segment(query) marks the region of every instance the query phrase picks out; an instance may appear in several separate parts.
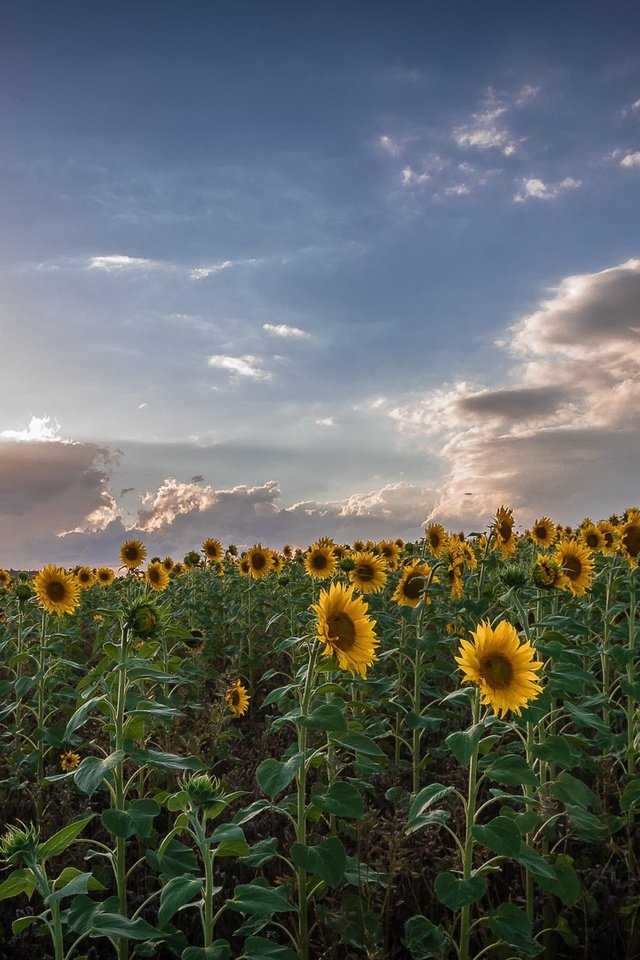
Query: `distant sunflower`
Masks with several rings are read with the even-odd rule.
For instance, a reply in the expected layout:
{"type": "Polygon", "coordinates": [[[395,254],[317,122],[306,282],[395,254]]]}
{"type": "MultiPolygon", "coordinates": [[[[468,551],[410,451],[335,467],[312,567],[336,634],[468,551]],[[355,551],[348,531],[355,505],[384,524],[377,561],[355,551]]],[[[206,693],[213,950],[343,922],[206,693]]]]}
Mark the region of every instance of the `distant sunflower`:
{"type": "Polygon", "coordinates": [[[283,570],[285,561],[283,556],[275,552],[272,552],[272,572],[276,574],[280,573],[283,570]]]}
{"type": "Polygon", "coordinates": [[[187,569],[185,565],[181,562],[175,562],[171,570],[171,574],[176,578],[181,576],[185,573],[187,569]]]}
{"type": "Polygon", "coordinates": [[[223,549],[220,541],[216,538],[207,538],[202,544],[202,551],[207,559],[214,563],[220,563],[223,556],[223,549]]]}
{"type": "Polygon", "coordinates": [[[108,567],[98,567],[95,572],[95,582],[100,586],[108,586],[115,580],[115,574],[112,568],[108,567]]]}
{"type": "Polygon", "coordinates": [[[399,566],[402,551],[394,541],[385,540],[379,542],[377,546],[379,554],[385,559],[387,566],[389,570],[394,570],[399,566]]]}
{"type": "Polygon", "coordinates": [[[318,541],[310,547],[304,558],[304,564],[305,570],[310,577],[321,580],[331,578],[337,569],[337,561],[331,545],[318,541]]]}
{"type": "Polygon", "coordinates": [[[447,533],[442,525],[438,523],[431,523],[426,527],[425,536],[431,554],[436,558],[441,556],[448,546],[449,538],[447,533]]]}
{"type": "Polygon", "coordinates": [[[73,770],[77,768],[80,762],[80,756],[78,753],[68,750],[60,755],[60,768],[65,772],[73,770]]]}
{"type": "Polygon", "coordinates": [[[472,634],[473,642],[462,638],[458,655],[455,659],[464,675],[464,682],[475,682],[480,690],[481,703],[490,706],[497,715],[503,716],[510,710],[519,716],[522,709],[537,697],[542,690],[537,673],[544,665],[535,659],[535,650],[528,641],[520,643],[514,626],[504,620],[494,628],[486,621],[479,624],[472,634]]]}
{"type": "Polygon", "coordinates": [[[450,594],[452,599],[461,599],[464,595],[463,575],[464,567],[464,562],[462,558],[457,555],[451,555],[449,559],[449,563],[446,569],[446,576],[450,586],[450,594]]]}
{"type": "Polygon", "coordinates": [[[267,548],[263,548],[261,544],[257,544],[248,551],[246,555],[250,566],[250,575],[255,580],[259,580],[264,578],[271,572],[272,566],[272,552],[267,548]]]}
{"type": "Polygon", "coordinates": [[[538,555],[533,568],[532,577],[535,586],[541,589],[548,589],[555,588],[564,589],[568,586],[566,577],[559,562],[551,557],[544,555],[538,555]]]}
{"type": "Polygon", "coordinates": [[[170,578],[168,573],[160,561],[148,565],[145,574],[145,581],[152,589],[160,592],[165,590],[168,587],[170,578]]]}
{"type": "Polygon", "coordinates": [[[190,637],[184,640],[183,643],[188,653],[195,655],[202,652],[204,649],[204,634],[202,630],[195,628],[190,630],[190,637]]]}
{"type": "Polygon", "coordinates": [[[585,594],[590,584],[594,568],[594,563],[588,548],[574,540],[562,540],[557,545],[554,558],[561,568],[567,579],[566,586],[574,596],[581,596],[585,594]]]}
{"type": "Polygon", "coordinates": [[[349,575],[351,582],[363,593],[377,593],[383,588],[387,580],[386,565],[385,558],[368,551],[354,553],[352,557],[354,566],[349,575]]]}
{"type": "Polygon", "coordinates": [[[324,654],[335,656],[341,668],[365,678],[367,668],[373,664],[376,659],[376,648],[378,644],[375,634],[375,622],[369,617],[367,604],[362,597],[354,597],[354,587],[335,582],[327,589],[322,590],[318,603],[311,606],[317,618],[317,633],[319,641],[325,644],[324,654]]]}
{"type": "Polygon", "coordinates": [[[463,561],[468,570],[472,571],[476,569],[478,565],[478,562],[472,546],[466,541],[458,541],[455,546],[455,555],[463,561]]]}
{"type": "Polygon", "coordinates": [[[75,575],[81,589],[87,589],[93,585],[95,581],[95,576],[91,568],[84,566],[80,566],[75,575]]]}
{"type": "Polygon", "coordinates": [[[512,556],[516,550],[516,538],[513,529],[515,523],[512,509],[502,506],[498,509],[494,522],[494,529],[497,547],[500,551],[503,557],[512,556]]]}
{"type": "Polygon", "coordinates": [[[174,561],[170,556],[166,556],[160,561],[165,570],[170,573],[173,569],[174,565],[174,561]]]}
{"type": "Polygon", "coordinates": [[[352,549],[354,552],[363,551],[365,548],[365,543],[361,540],[355,540],[352,545],[352,549]]]}
{"type": "Polygon", "coordinates": [[[601,552],[606,555],[611,555],[617,552],[618,540],[618,534],[613,524],[608,520],[602,520],[597,525],[603,537],[603,545],[601,548],[601,552]]]}
{"type": "Polygon", "coordinates": [[[554,523],[550,518],[543,516],[535,521],[530,531],[530,536],[537,545],[543,548],[550,547],[554,542],[556,535],[556,527],[554,523]]]}
{"type": "Polygon", "coordinates": [[[4,569],[0,569],[0,586],[6,588],[10,587],[11,581],[11,576],[9,572],[4,569]]]}
{"type": "Polygon", "coordinates": [[[238,571],[241,575],[246,577],[251,575],[251,564],[247,556],[242,556],[237,563],[237,567],[238,571]]]}
{"type": "Polygon", "coordinates": [[[79,603],[80,587],[76,578],[62,568],[51,565],[47,565],[36,576],[33,583],[34,590],[39,604],[49,613],[61,615],[74,612],[79,603]]]}
{"type": "Polygon", "coordinates": [[[232,712],[238,717],[244,715],[248,710],[249,706],[250,696],[245,687],[241,684],[238,678],[227,690],[225,694],[225,700],[232,712]]]}
{"type": "Polygon", "coordinates": [[[594,523],[590,523],[583,526],[580,531],[580,540],[591,550],[595,552],[601,552],[605,544],[605,538],[601,530],[594,523]]]}
{"type": "Polygon", "coordinates": [[[137,540],[128,540],[121,545],[119,553],[122,565],[130,569],[134,569],[140,566],[145,560],[147,556],[147,551],[141,541],[137,540]]]}
{"type": "Polygon", "coordinates": [[[631,508],[626,511],[626,522],[621,526],[620,541],[625,555],[633,567],[637,566],[640,553],[640,510],[636,508],[631,508]]]}
{"type": "Polygon", "coordinates": [[[413,562],[404,568],[391,600],[401,606],[407,606],[416,607],[426,595],[426,590],[432,574],[432,569],[427,563],[413,562]]]}

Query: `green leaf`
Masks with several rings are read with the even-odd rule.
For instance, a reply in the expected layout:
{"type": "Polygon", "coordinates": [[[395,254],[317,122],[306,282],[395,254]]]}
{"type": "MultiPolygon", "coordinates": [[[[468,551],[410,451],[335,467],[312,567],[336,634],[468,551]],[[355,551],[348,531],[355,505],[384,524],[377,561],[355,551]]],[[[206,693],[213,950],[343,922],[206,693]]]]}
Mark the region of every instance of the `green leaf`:
{"type": "Polygon", "coordinates": [[[14,870],[0,885],[0,901],[25,893],[30,897],[36,885],[34,875],[29,868],[14,870]]]}
{"type": "Polygon", "coordinates": [[[56,856],[65,851],[82,831],[87,824],[94,818],[93,814],[73,823],[67,825],[51,837],[46,841],[38,845],[37,851],[38,858],[43,862],[50,857],[56,856]]]}
{"type": "Polygon", "coordinates": [[[628,811],[640,804],[640,777],[636,777],[625,785],[620,802],[620,807],[622,811],[628,811]]]}
{"type": "Polygon", "coordinates": [[[347,862],[346,852],[342,843],[337,837],[330,837],[320,844],[315,846],[308,846],[297,843],[292,844],[291,857],[294,863],[308,872],[316,875],[329,886],[336,886],[343,878],[347,862]]]}
{"type": "Polygon", "coordinates": [[[558,735],[548,735],[543,743],[532,745],[532,754],[537,758],[564,768],[570,768],[575,766],[580,762],[581,752],[574,747],[570,743],[564,736],[558,735]]]}
{"type": "Polygon", "coordinates": [[[404,927],[404,938],[403,943],[409,951],[413,960],[444,960],[448,952],[449,940],[442,927],[435,925],[425,917],[420,915],[415,915],[407,920],[404,927]]]}
{"type": "Polygon", "coordinates": [[[181,953],[181,960],[230,960],[230,944],[225,939],[217,939],[208,947],[188,947],[181,953]]]}
{"type": "Polygon", "coordinates": [[[522,842],[520,831],[514,820],[506,816],[498,816],[485,826],[477,825],[472,828],[472,833],[475,840],[484,846],[501,856],[510,858],[515,857],[519,854],[522,842]]]}
{"type": "Polygon", "coordinates": [[[166,846],[164,840],[157,855],[154,851],[147,851],[147,858],[155,869],[159,870],[162,877],[182,876],[188,873],[194,873],[198,866],[196,858],[192,850],[173,837],[166,846]]]}
{"type": "Polygon", "coordinates": [[[353,784],[343,781],[333,781],[325,794],[312,793],[312,803],[323,812],[342,817],[352,817],[360,820],[364,815],[364,806],[362,798],[358,790],[353,784]]]}
{"type": "Polygon", "coordinates": [[[206,769],[204,764],[196,756],[188,756],[184,757],[174,754],[150,749],[145,751],[132,751],[131,755],[136,761],[153,769],[168,772],[187,770],[198,772],[206,769]]]}
{"type": "Polygon", "coordinates": [[[373,757],[385,757],[384,752],[373,739],[366,735],[356,731],[349,731],[346,733],[332,736],[331,740],[357,753],[361,753],[373,757]]]}
{"type": "Polygon", "coordinates": [[[251,867],[260,867],[274,858],[277,854],[278,842],[277,838],[272,837],[259,841],[252,846],[247,854],[240,857],[241,861],[251,867]]]}
{"type": "Polygon", "coordinates": [[[463,731],[457,731],[446,737],[445,742],[447,746],[462,766],[467,766],[474,752],[477,748],[486,726],[482,723],[478,723],[463,731]]]}
{"type": "Polygon", "coordinates": [[[273,806],[267,799],[260,799],[255,801],[245,808],[242,809],[235,814],[233,818],[233,823],[242,824],[247,822],[265,810],[269,809],[273,806]]]}
{"type": "MultiPolygon", "coordinates": [[[[69,866],[64,868],[57,878],[53,881],[52,890],[59,890],[73,879],[78,876],[82,875],[82,871],[74,867],[69,866]]],[[[94,877],[90,876],[88,883],[88,890],[104,890],[107,888],[94,877]]]]}
{"type": "Polygon", "coordinates": [[[517,948],[521,957],[534,957],[543,952],[543,946],[532,938],[532,931],[531,924],[526,914],[520,908],[509,902],[505,902],[496,910],[489,913],[488,918],[489,926],[496,937],[513,947],[517,948]]]}
{"type": "Polygon", "coordinates": [[[93,697],[87,700],[77,708],[69,720],[66,726],[63,738],[65,742],[69,741],[76,730],[84,724],[93,710],[98,704],[106,699],[104,695],[93,697]]]}
{"type": "Polygon", "coordinates": [[[101,815],[101,821],[104,826],[112,835],[121,839],[126,839],[136,834],[136,828],[132,818],[127,811],[115,809],[106,809],[101,815]]]}
{"type": "Polygon", "coordinates": [[[141,918],[130,920],[118,914],[97,911],[94,915],[91,924],[94,930],[104,936],[108,936],[135,940],[160,939],[161,933],[141,918]]]}
{"type": "Polygon", "coordinates": [[[239,885],[235,889],[233,899],[228,901],[227,905],[230,909],[249,915],[270,918],[274,913],[283,912],[290,912],[296,909],[286,900],[286,891],[282,888],[266,887],[257,882],[239,885]]]}
{"type": "Polygon", "coordinates": [[[592,791],[583,783],[564,770],[556,780],[549,785],[549,790],[552,796],[564,804],[574,805],[582,807],[586,809],[596,806],[596,798],[592,791]]]}
{"type": "Polygon", "coordinates": [[[162,889],[158,918],[159,927],[164,927],[179,908],[192,901],[200,894],[203,884],[203,878],[193,878],[186,876],[171,878],[162,889]]]}
{"type": "Polygon", "coordinates": [[[45,898],[45,902],[49,905],[58,902],[62,899],[69,896],[74,896],[87,893],[89,881],[92,877],[91,871],[86,873],[80,873],[59,889],[53,892],[45,898]]]}
{"type": "Polygon", "coordinates": [[[15,936],[19,935],[30,925],[37,922],[42,922],[39,916],[28,915],[30,916],[24,916],[17,919],[12,922],[12,931],[15,936]]]}
{"type": "Polygon", "coordinates": [[[554,880],[544,877],[538,877],[538,882],[544,890],[555,895],[567,906],[572,907],[580,896],[582,889],[580,880],[573,866],[573,860],[568,854],[559,854],[554,861],[553,868],[556,876],[554,880]]]}
{"type": "Polygon", "coordinates": [[[311,729],[320,730],[333,733],[340,734],[347,732],[347,723],[343,711],[343,706],[335,702],[329,702],[321,704],[315,708],[309,716],[300,718],[299,722],[301,726],[311,729]]]}
{"type": "Polygon", "coordinates": [[[520,863],[532,874],[541,880],[543,879],[556,880],[556,875],[555,870],[548,862],[525,843],[521,842],[520,850],[515,859],[520,863]]]}
{"type": "Polygon", "coordinates": [[[491,762],[483,771],[488,778],[504,785],[513,786],[525,785],[534,786],[538,784],[537,776],[523,757],[515,754],[505,756],[501,756],[491,762]]]}
{"type": "Polygon", "coordinates": [[[279,761],[271,758],[264,761],[259,765],[256,771],[256,777],[261,788],[266,795],[272,798],[285,789],[296,776],[303,763],[303,753],[296,753],[285,762],[279,761]]]}
{"type": "Polygon", "coordinates": [[[417,830],[431,822],[425,817],[425,813],[431,806],[431,805],[454,791],[454,787],[450,786],[446,786],[440,783],[434,783],[425,787],[419,791],[414,800],[409,811],[408,820],[408,825],[404,833],[409,834],[417,830]]]}
{"type": "Polygon", "coordinates": [[[249,936],[245,942],[243,956],[247,960],[300,960],[299,955],[288,947],[277,944],[265,938],[254,936],[249,936]]]}
{"type": "Polygon", "coordinates": [[[103,759],[93,756],[85,757],[74,773],[74,780],[79,789],[84,793],[90,796],[99,788],[105,778],[114,767],[124,759],[124,754],[121,750],[103,759]]]}
{"type": "Polygon", "coordinates": [[[127,812],[131,818],[135,828],[136,835],[142,838],[148,838],[151,834],[153,827],[153,819],[160,814],[161,808],[155,800],[148,798],[133,801],[127,809],[127,812]]]}
{"type": "Polygon", "coordinates": [[[240,856],[244,856],[249,853],[249,848],[242,828],[238,825],[230,823],[221,825],[217,828],[208,840],[212,844],[219,843],[214,852],[217,857],[240,856]]]}
{"type": "Polygon", "coordinates": [[[451,909],[456,911],[467,905],[476,902],[486,891],[486,883],[482,877],[474,876],[467,880],[462,879],[447,871],[439,874],[435,882],[435,892],[441,902],[451,909]]]}

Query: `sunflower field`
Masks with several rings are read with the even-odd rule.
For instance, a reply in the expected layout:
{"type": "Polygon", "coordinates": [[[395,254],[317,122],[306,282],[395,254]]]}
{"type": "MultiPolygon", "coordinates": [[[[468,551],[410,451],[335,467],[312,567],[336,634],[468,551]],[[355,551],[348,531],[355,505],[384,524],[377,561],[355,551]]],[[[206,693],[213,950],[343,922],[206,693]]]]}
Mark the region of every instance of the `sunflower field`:
{"type": "Polygon", "coordinates": [[[142,541],[126,541],[112,567],[44,568],[34,574],[0,571],[0,738],[0,958],[212,960],[521,960],[640,956],[640,584],[640,509],[568,529],[543,516],[519,535],[511,509],[501,506],[485,531],[457,535],[432,522],[419,542],[385,541],[342,545],[324,537],[304,550],[274,551],[258,543],[243,553],[210,537],[180,561],[149,557],[142,541]]]}

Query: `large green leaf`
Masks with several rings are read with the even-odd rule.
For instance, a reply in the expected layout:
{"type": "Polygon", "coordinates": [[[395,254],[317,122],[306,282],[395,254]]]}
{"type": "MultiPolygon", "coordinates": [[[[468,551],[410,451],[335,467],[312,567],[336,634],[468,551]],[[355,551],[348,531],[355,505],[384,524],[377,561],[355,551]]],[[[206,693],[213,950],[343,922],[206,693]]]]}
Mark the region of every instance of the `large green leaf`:
{"type": "Polygon", "coordinates": [[[554,879],[538,876],[537,881],[543,889],[559,898],[567,906],[572,907],[580,896],[582,889],[580,880],[573,866],[573,859],[568,854],[559,854],[552,863],[555,875],[554,879]]]}
{"type": "Polygon", "coordinates": [[[329,886],[334,887],[343,879],[347,863],[346,851],[340,840],[336,837],[330,837],[320,844],[315,846],[309,846],[297,843],[292,844],[291,857],[295,865],[317,876],[329,886]]]}
{"type": "Polygon", "coordinates": [[[510,754],[491,761],[483,770],[488,778],[501,784],[511,786],[518,786],[523,785],[534,786],[538,785],[538,778],[530,766],[522,756],[515,754],[510,754]]]}
{"type": "Polygon", "coordinates": [[[410,808],[408,818],[408,825],[405,832],[409,834],[434,821],[425,814],[434,803],[446,796],[454,791],[454,786],[446,786],[440,783],[434,783],[425,787],[418,792],[410,808]]]}
{"type": "Polygon", "coordinates": [[[444,960],[448,952],[449,940],[442,927],[435,925],[425,917],[420,915],[415,915],[406,921],[404,929],[404,944],[408,949],[413,960],[444,960]]]}
{"type": "Polygon", "coordinates": [[[46,841],[38,845],[37,850],[38,858],[43,862],[50,857],[58,856],[68,848],[82,831],[87,824],[93,819],[94,815],[91,815],[73,823],[67,825],[51,837],[46,841]]]}
{"type": "Polygon", "coordinates": [[[256,771],[256,777],[261,788],[266,795],[272,798],[285,789],[295,777],[302,765],[303,759],[303,753],[296,753],[285,762],[279,761],[271,758],[264,761],[259,765],[256,771]]]}
{"type": "Polygon", "coordinates": [[[445,743],[450,750],[462,766],[468,766],[471,758],[478,745],[485,730],[484,723],[473,724],[469,729],[462,731],[457,731],[446,737],[445,743]]]}
{"type": "Polygon", "coordinates": [[[254,936],[249,936],[244,944],[244,950],[243,954],[244,960],[300,960],[299,955],[288,947],[273,942],[262,937],[254,936]]]}
{"type": "Polygon", "coordinates": [[[282,912],[289,912],[295,909],[286,899],[286,891],[282,888],[267,887],[257,882],[239,885],[235,888],[234,897],[226,903],[230,909],[253,916],[259,916],[269,918],[275,913],[282,912]]]}
{"type": "Polygon", "coordinates": [[[172,878],[163,886],[160,901],[160,906],[158,914],[158,925],[163,928],[179,908],[199,897],[203,884],[203,879],[186,876],[172,878]]]}
{"type": "Polygon", "coordinates": [[[123,751],[117,751],[103,759],[93,756],[85,757],[75,771],[74,780],[79,789],[90,797],[96,791],[113,768],[124,759],[123,751]]]}
{"type": "Polygon", "coordinates": [[[36,885],[34,875],[30,869],[26,868],[13,871],[0,885],[0,901],[25,893],[30,897],[36,885]]]}
{"type": "Polygon", "coordinates": [[[501,856],[510,858],[515,857],[519,854],[522,842],[519,828],[512,818],[505,816],[498,816],[486,825],[475,825],[472,830],[473,837],[479,843],[501,856]]]}
{"type": "Polygon", "coordinates": [[[482,877],[474,876],[467,880],[457,877],[449,871],[438,874],[434,886],[436,894],[442,903],[451,909],[456,911],[478,900],[486,892],[486,883],[482,877]]]}
{"type": "Polygon", "coordinates": [[[312,793],[312,803],[323,812],[342,817],[350,817],[358,819],[364,816],[364,806],[362,798],[358,790],[353,784],[343,781],[333,781],[325,793],[312,793]]]}
{"type": "Polygon", "coordinates": [[[309,716],[300,718],[299,725],[316,730],[320,730],[337,734],[347,733],[347,723],[344,714],[342,705],[334,701],[320,704],[315,708],[309,716]]]}
{"type": "Polygon", "coordinates": [[[526,914],[513,903],[505,902],[496,910],[489,913],[488,918],[489,926],[496,937],[518,950],[520,956],[527,958],[537,956],[543,952],[543,946],[533,939],[531,923],[526,914]]]}

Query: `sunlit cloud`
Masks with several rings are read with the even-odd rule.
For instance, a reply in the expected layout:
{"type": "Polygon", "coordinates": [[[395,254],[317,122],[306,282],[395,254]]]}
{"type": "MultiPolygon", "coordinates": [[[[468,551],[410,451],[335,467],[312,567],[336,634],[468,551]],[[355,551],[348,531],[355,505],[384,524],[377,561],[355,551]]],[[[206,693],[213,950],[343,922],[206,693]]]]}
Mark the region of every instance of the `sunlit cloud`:
{"type": "Polygon", "coordinates": [[[521,189],[514,196],[514,202],[524,202],[530,199],[547,200],[553,200],[568,190],[576,189],[582,186],[582,180],[570,177],[567,177],[560,181],[555,183],[548,183],[539,178],[529,178],[522,181],[521,189]]]}
{"type": "Polygon", "coordinates": [[[28,425],[26,428],[14,430],[10,429],[6,429],[0,432],[0,440],[23,442],[45,442],[72,443],[73,441],[62,438],[60,434],[61,429],[60,424],[49,416],[40,417],[32,416],[28,425]]]}
{"type": "Polygon", "coordinates": [[[268,333],[282,338],[303,339],[310,339],[312,335],[300,328],[282,323],[278,324],[264,323],[262,328],[268,333]]]}
{"type": "Polygon", "coordinates": [[[261,368],[258,364],[260,363],[259,359],[251,355],[247,355],[240,357],[225,355],[213,355],[208,358],[208,365],[213,368],[224,370],[236,377],[267,381],[271,379],[271,374],[261,368]]]}

